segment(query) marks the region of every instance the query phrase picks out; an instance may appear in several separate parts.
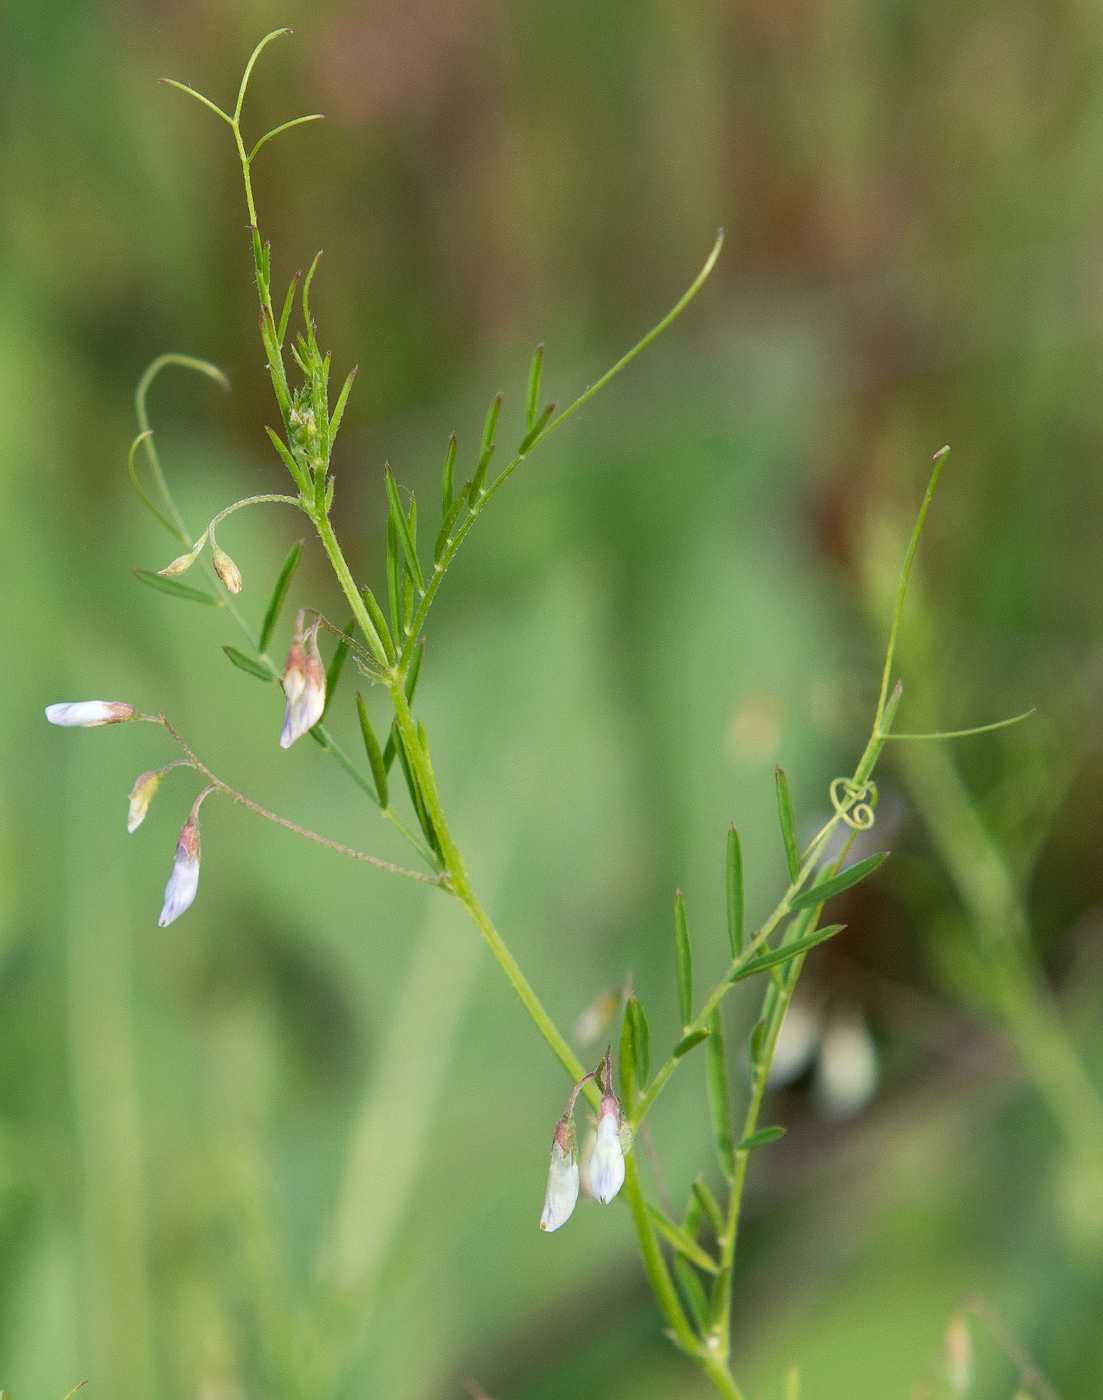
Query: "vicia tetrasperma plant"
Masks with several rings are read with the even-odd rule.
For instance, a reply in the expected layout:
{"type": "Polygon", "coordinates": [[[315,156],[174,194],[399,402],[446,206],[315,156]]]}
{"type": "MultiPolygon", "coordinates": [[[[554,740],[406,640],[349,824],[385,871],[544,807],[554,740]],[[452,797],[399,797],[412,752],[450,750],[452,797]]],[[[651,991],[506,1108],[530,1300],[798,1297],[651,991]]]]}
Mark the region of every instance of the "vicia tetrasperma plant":
{"type": "Polygon", "coordinates": [[[582,1093],[598,1113],[596,1142],[588,1163],[591,1194],[607,1204],[623,1189],[631,1209],[643,1262],[674,1343],[696,1361],[724,1396],[741,1396],[730,1368],[730,1322],[733,1264],[749,1154],[783,1132],[757,1122],[779,1033],[808,951],[840,930],[819,922],[825,902],[876,870],[885,853],[846,865],[856,834],[874,825],[877,793],[872,776],[883,747],[890,733],[903,689],[892,681],[894,651],[910,566],[946,449],[939,453],[905,558],[870,738],[852,774],[831,784],[832,816],[802,853],[785,774],[777,770],[777,799],[790,882],[769,918],[756,930],[745,929],[741,841],[733,826],[728,832],[726,878],[731,967],[701,1001],[695,997],[690,936],[682,897],[675,900],[675,947],[682,1036],[653,1071],[648,1018],[638,998],[627,997],[615,1075],[610,1052],[588,1073],[546,1011],[472,889],[440,800],[426,729],[413,715],[427,616],[445,574],[476,520],[525,457],[665,328],[704,284],[720,251],[719,237],[701,273],[666,317],[605,375],[561,413],[540,406],[542,347],[535,354],[529,375],[525,435],[508,465],[497,471],[495,438],[501,395],[492,402],[471,479],[459,484],[455,437],[448,444],[442,479],[442,517],[430,559],[418,541],[419,503],[404,494],[387,466],[387,615],[370,589],[355,582],[333,528],[331,456],[355,374],[350,372],[331,407],[330,356],[321,352],[308,302],[317,259],[301,285],[302,332],[288,340],[299,284],[296,276],[282,301],[273,301],[270,249],[260,234],[251,183],[251,164],[269,137],[312,117],[284,123],[247,150],[239,123],[249,78],[259,53],[283,29],[266,36],[249,59],[232,116],[192,89],[175,82],[228,123],[240,158],[252,235],[262,339],[284,432],[267,431],[293,482],[293,493],[250,496],[219,512],[196,541],[191,538],[166,486],[146,413],[147,391],[159,368],[174,362],[222,380],[215,366],[181,355],[163,355],[149,367],[136,392],[140,432],[130,452],[129,469],[139,495],[185,551],[158,573],[136,570],[143,582],[189,600],[224,606],[240,627],[250,650],[225,649],[231,662],[265,682],[281,681],[286,696],[283,747],[309,733],[335,758],[407,840],[423,866],[412,870],[339,845],[257,806],[207,768],[164,715],[143,715],[125,703],[89,701],[49,706],[47,717],[56,724],[82,727],[141,719],[164,727],[184,756],[137,779],[130,799],[129,830],[137,828],[168,769],[189,766],[205,780],[180,835],[159,923],[167,926],[197,897],[200,858],[199,810],[206,797],[217,792],[301,834],[353,857],[434,886],[464,905],[538,1029],[574,1082],[566,1111],[555,1128],[542,1228],[551,1232],[568,1221],[581,1185],[573,1108],[582,1093]],[[353,619],[343,629],[314,609],[301,609],[282,671],[267,650],[301,550],[294,546],[279,575],[258,633],[254,634],[232,600],[242,589],[240,571],[215,541],[217,524],[235,510],[271,502],[293,507],[309,517],[347,601],[353,619]],[[727,1191],[720,1201],[699,1176],[681,1220],[672,1219],[645,1198],[631,1141],[687,1056],[701,1046],[707,1058],[712,1122],[727,1191]],[[395,710],[390,732],[381,745],[359,692],[357,704],[370,778],[340,749],[323,720],[349,655],[366,683],[385,687],[395,710]],[[732,1122],[720,1006],[733,985],[764,973],[762,1009],[750,1041],[751,1095],[742,1124],[732,1122]],[[391,776],[396,757],[415,815],[410,824],[394,810],[391,776]],[[208,570],[215,592],[183,584],[177,577],[197,563],[208,570]],[[139,481],[134,459],[142,448],[159,500],[152,500],[139,481]],[[319,653],[321,631],[338,639],[327,670],[319,653]]]}

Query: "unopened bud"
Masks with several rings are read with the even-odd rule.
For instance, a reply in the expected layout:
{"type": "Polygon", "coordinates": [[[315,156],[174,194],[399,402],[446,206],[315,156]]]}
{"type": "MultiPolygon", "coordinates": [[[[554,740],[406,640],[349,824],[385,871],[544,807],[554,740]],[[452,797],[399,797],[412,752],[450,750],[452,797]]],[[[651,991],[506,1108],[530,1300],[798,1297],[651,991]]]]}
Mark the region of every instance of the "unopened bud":
{"type": "Polygon", "coordinates": [[[165,577],[170,577],[181,574],[189,569],[198,557],[204,546],[207,536],[206,531],[190,552],[180,556],[163,569],[158,571],[159,575],[165,577]]]}
{"type": "Polygon", "coordinates": [[[131,720],[137,713],[135,707],[124,702],[108,702],[97,700],[79,702],[56,703],[45,708],[45,715],[50,723],[64,727],[94,727],[131,720]]]}
{"type": "Polygon", "coordinates": [[[234,561],[212,540],[213,564],[219,578],[231,594],[239,594],[242,588],[242,576],[234,561]]]}
{"type": "Polygon", "coordinates": [[[160,927],[166,927],[190,907],[196,896],[199,876],[200,854],[200,842],[198,821],[194,811],[181,830],[176,850],[172,872],[165,888],[163,908],[158,922],[160,927]]]}
{"type": "Polygon", "coordinates": [[[143,821],[148,811],[149,805],[164,776],[164,770],[152,770],[144,773],[137,779],[130,794],[127,824],[128,832],[133,833],[143,821]]]}

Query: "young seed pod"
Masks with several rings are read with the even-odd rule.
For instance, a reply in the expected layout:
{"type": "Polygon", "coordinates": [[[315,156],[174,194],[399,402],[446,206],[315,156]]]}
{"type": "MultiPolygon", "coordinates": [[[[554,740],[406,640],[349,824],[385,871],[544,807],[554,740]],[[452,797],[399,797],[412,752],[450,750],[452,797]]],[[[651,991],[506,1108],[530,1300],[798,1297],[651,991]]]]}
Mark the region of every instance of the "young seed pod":
{"type": "Polygon", "coordinates": [[[172,577],[180,574],[188,570],[199,556],[206,542],[207,536],[205,532],[190,552],[178,557],[162,570],[157,571],[160,577],[172,577]]]}
{"type": "Polygon", "coordinates": [[[199,876],[200,844],[198,819],[194,809],[181,831],[176,850],[172,871],[165,888],[163,908],[158,922],[160,927],[167,927],[191,906],[196,896],[199,876]]]}
{"type": "Polygon", "coordinates": [[[133,833],[143,821],[148,811],[149,805],[164,776],[164,770],[152,770],[144,773],[137,779],[130,794],[127,824],[128,833],[133,833]]]}
{"type": "Polygon", "coordinates": [[[134,718],[137,713],[135,707],[124,702],[108,702],[97,700],[57,703],[46,707],[45,716],[50,723],[64,727],[94,727],[127,721],[134,718]]]}

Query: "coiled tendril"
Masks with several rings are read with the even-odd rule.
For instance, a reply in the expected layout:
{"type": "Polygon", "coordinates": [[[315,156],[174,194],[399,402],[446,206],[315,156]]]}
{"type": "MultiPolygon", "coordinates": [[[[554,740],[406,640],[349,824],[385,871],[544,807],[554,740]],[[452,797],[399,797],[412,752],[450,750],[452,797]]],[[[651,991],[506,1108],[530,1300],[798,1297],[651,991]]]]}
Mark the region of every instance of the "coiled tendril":
{"type": "Polygon", "coordinates": [[[835,812],[854,830],[867,830],[873,826],[878,795],[876,785],[871,781],[859,786],[846,777],[838,777],[830,785],[830,796],[835,812]]]}

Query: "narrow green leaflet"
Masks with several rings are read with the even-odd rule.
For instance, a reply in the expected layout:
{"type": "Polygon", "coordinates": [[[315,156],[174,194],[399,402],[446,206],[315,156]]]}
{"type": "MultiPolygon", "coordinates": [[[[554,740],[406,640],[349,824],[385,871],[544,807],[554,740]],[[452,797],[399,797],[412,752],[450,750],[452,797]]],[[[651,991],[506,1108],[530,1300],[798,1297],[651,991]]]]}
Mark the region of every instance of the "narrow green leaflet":
{"type": "Polygon", "coordinates": [[[725,1049],[720,1008],[716,1007],[712,1013],[707,1061],[707,1074],[708,1094],[715,1138],[721,1166],[730,1179],[734,1173],[734,1155],[732,1122],[725,1049]]]}
{"type": "Polygon", "coordinates": [[[738,958],[743,949],[745,918],[745,904],[742,848],[739,834],[732,823],[728,831],[726,869],[726,885],[728,932],[733,959],[738,958]]]}
{"type": "Polygon", "coordinates": [[[449,440],[442,476],[442,518],[446,520],[453,504],[454,484],[454,468],[457,446],[457,440],[454,432],[449,440]]]}
{"type": "Polygon", "coordinates": [[[223,645],[222,649],[230,661],[241,670],[265,682],[271,682],[277,679],[263,662],[251,658],[232,646],[223,645]]]}
{"type": "Polygon", "coordinates": [[[858,883],[878,868],[887,857],[888,852],[881,852],[856,863],[838,874],[794,896],[789,906],[793,912],[815,906],[858,883]]]}
{"type": "MultiPolygon", "coordinates": [[[[326,675],[326,686],[325,709],[329,708],[347,658],[349,648],[347,642],[342,641],[338,643],[326,675]]],[[[352,617],[344,630],[345,636],[351,637],[357,621],[352,617]]]]}
{"type": "Polygon", "coordinates": [[[300,540],[293,545],[282,566],[272,593],[263,621],[258,641],[258,650],[262,653],[266,651],[287,594],[294,573],[302,553],[303,541],[300,540]]]}
{"type": "Polygon", "coordinates": [[[454,538],[453,531],[461,511],[465,505],[471,488],[471,482],[466,482],[446,513],[435,544],[434,553],[434,559],[435,565],[439,563],[445,551],[454,538]]]}
{"type": "Polygon", "coordinates": [[[648,1019],[642,1003],[633,995],[629,1000],[627,1009],[633,1021],[635,1048],[639,1085],[641,1092],[646,1090],[650,1077],[650,1031],[648,1019]]]}
{"type": "Polygon", "coordinates": [[[629,1113],[635,1108],[638,1077],[635,1029],[634,1021],[630,1013],[630,1005],[626,1005],[623,1016],[620,1042],[618,1066],[621,1098],[629,1113]]]}
{"type": "Polygon", "coordinates": [[[780,1139],[788,1131],[782,1126],[769,1126],[756,1131],[739,1143],[737,1151],[750,1151],[780,1139]]]}
{"type": "Polygon", "coordinates": [[[403,569],[399,556],[398,531],[393,511],[388,514],[386,556],[389,603],[393,636],[400,646],[403,633],[403,614],[401,592],[403,569]]]}
{"type": "Polygon", "coordinates": [[[795,884],[799,877],[800,865],[792,801],[788,781],[782,768],[776,767],[777,800],[781,827],[791,881],[795,884]]]}
{"type": "Polygon", "coordinates": [[[692,989],[692,957],[684,899],[679,889],[675,898],[675,923],[677,970],[681,1016],[683,1027],[687,1027],[693,1020],[692,1007],[693,1002],[692,989]]]}
{"type": "Polygon", "coordinates": [[[699,1278],[682,1255],[674,1255],[674,1269],[683,1294],[688,1304],[700,1334],[705,1335],[711,1328],[711,1311],[699,1278]]]}
{"type": "Polygon", "coordinates": [[[409,764],[402,738],[395,725],[391,731],[396,743],[396,751],[406,782],[410,797],[423,832],[432,849],[440,856],[439,842],[434,828],[427,812],[421,792],[415,776],[409,764]]]}
{"type": "MultiPolygon", "coordinates": [[[[392,664],[396,658],[390,632],[381,609],[370,587],[365,586],[360,590],[377,634],[382,644],[387,661],[392,664]]],[[[372,639],[368,637],[369,647],[372,639]]]]}
{"type": "Polygon", "coordinates": [[[846,927],[840,923],[822,928],[771,951],[755,958],[740,968],[731,976],[730,981],[734,983],[790,960],[805,953],[818,944],[832,937],[846,927]]]}
{"type": "Polygon", "coordinates": [[[375,783],[381,809],[386,810],[388,806],[388,787],[387,772],[374,731],[371,725],[366,706],[361,693],[357,690],[357,706],[362,735],[370,767],[375,783]]]}
{"type": "Polygon", "coordinates": [[[540,383],[545,345],[540,344],[535,351],[531,364],[526,403],[526,434],[531,434],[535,428],[538,402],[540,393],[540,383]]]}
{"type": "Polygon", "coordinates": [[[703,1174],[694,1181],[692,1188],[692,1194],[694,1199],[698,1204],[704,1216],[708,1219],[711,1226],[718,1239],[724,1234],[726,1227],[726,1222],[720,1207],[703,1174]]]}
{"type": "Polygon", "coordinates": [[[491,404],[485,421],[482,448],[484,453],[489,452],[493,447],[495,433],[503,395],[499,392],[491,404]]]}
{"type": "Polygon", "coordinates": [[[187,586],[171,578],[166,578],[150,570],[134,568],[133,573],[141,581],[150,587],[169,594],[180,599],[215,606],[221,606],[221,600],[210,593],[187,586]]]}
{"type": "Polygon", "coordinates": [[[705,1040],[709,1034],[708,1028],[702,1027],[691,1032],[673,1048],[672,1058],[678,1060],[705,1040]]]}
{"type": "Polygon", "coordinates": [[[749,1054],[752,1067],[758,1066],[761,1057],[767,1031],[767,1024],[765,1020],[760,1020],[753,1029],[749,1041],[749,1054]]]}
{"type": "Polygon", "coordinates": [[[406,515],[402,507],[394,475],[388,463],[385,467],[385,482],[391,509],[391,513],[408,567],[419,592],[424,593],[424,580],[406,515]]]}
{"type": "Polygon", "coordinates": [[[656,1229],[668,1240],[677,1252],[683,1255],[708,1273],[715,1274],[719,1271],[719,1265],[686,1231],[668,1219],[666,1215],[649,1201],[646,1208],[656,1229]]]}
{"type": "Polygon", "coordinates": [[[703,1215],[701,1205],[696,1195],[691,1189],[687,1202],[686,1210],[682,1225],[682,1228],[687,1235],[696,1242],[703,1215]]]}

